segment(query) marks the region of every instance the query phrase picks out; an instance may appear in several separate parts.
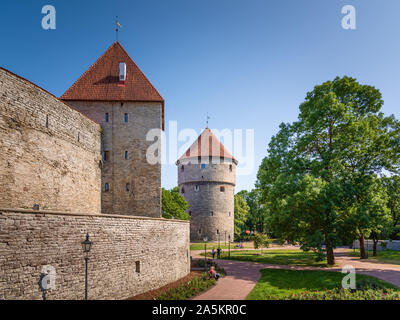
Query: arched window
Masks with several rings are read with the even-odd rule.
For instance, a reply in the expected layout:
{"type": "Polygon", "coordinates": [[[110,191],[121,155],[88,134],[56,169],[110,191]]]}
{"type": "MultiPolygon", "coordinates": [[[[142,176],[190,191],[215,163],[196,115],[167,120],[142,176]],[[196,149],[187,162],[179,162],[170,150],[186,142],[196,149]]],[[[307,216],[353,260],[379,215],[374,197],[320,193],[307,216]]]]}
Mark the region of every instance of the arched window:
{"type": "Polygon", "coordinates": [[[109,184],[107,183],[105,183],[105,191],[108,192],[109,190],[109,184]]]}

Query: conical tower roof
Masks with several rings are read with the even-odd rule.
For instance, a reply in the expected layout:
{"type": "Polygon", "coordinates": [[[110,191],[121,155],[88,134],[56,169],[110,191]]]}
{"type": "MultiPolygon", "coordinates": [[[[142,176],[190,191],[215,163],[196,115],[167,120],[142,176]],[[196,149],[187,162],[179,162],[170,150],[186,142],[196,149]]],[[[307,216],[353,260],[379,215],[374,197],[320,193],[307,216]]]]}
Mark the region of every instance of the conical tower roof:
{"type": "Polygon", "coordinates": [[[177,162],[178,165],[182,160],[194,158],[206,158],[215,157],[227,159],[230,159],[237,164],[237,161],[227,149],[223,145],[219,140],[212,132],[209,128],[206,128],[200,135],[197,139],[189,148],[179,159],[177,162]]]}

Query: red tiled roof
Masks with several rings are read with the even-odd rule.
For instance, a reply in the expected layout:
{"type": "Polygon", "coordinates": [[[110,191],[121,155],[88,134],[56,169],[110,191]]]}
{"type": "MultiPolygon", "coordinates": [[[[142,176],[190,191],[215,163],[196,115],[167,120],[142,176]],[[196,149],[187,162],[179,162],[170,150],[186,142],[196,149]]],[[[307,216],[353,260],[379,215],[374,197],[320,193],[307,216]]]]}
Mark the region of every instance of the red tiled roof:
{"type": "Polygon", "coordinates": [[[198,138],[180,158],[179,157],[178,163],[184,159],[204,157],[215,157],[232,159],[236,164],[237,161],[212,132],[209,128],[206,128],[200,135],[198,138]]]}
{"type": "Polygon", "coordinates": [[[126,52],[117,40],[107,50],[60,98],[61,100],[95,101],[123,101],[162,102],[162,120],[164,129],[164,100],[162,97],[126,52]],[[119,81],[119,62],[125,62],[127,73],[125,84],[121,85],[119,81]]]}

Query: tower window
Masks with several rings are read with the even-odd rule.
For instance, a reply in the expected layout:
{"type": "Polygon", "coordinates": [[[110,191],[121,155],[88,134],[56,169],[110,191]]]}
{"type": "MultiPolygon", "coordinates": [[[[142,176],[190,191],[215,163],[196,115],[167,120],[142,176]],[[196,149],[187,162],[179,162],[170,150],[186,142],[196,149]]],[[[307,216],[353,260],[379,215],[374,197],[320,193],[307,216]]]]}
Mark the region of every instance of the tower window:
{"type": "Polygon", "coordinates": [[[220,192],[225,192],[225,187],[223,186],[220,187],[220,192]]]}
{"type": "Polygon", "coordinates": [[[197,192],[200,190],[199,185],[195,185],[194,187],[194,191],[197,192]]]}
{"type": "Polygon", "coordinates": [[[110,152],[108,151],[104,151],[103,154],[103,161],[108,161],[110,158],[110,152]]]}
{"type": "Polygon", "coordinates": [[[198,232],[198,234],[201,234],[201,229],[199,229],[198,232]]]}
{"type": "Polygon", "coordinates": [[[229,212],[229,218],[231,216],[231,212],[229,212]]]}
{"type": "Polygon", "coordinates": [[[50,127],[49,126],[49,118],[47,114],[46,116],[46,128],[50,127]]]}
{"type": "Polygon", "coordinates": [[[130,190],[130,184],[128,183],[126,183],[126,192],[129,192],[130,190]]]}
{"type": "Polygon", "coordinates": [[[78,142],[80,142],[80,133],[78,131],[78,142]]]}
{"type": "Polygon", "coordinates": [[[105,183],[105,191],[108,192],[109,190],[109,184],[107,183],[105,183]]]}
{"type": "Polygon", "coordinates": [[[216,232],[217,234],[218,236],[219,234],[219,230],[218,228],[216,232]]]}
{"type": "Polygon", "coordinates": [[[188,213],[190,217],[192,213],[192,212],[193,211],[189,211],[188,213]]]}
{"type": "Polygon", "coordinates": [[[181,166],[181,170],[183,173],[184,169],[184,165],[181,166]]]}
{"type": "Polygon", "coordinates": [[[229,165],[229,169],[232,173],[232,165],[233,164],[229,165]]]}
{"type": "Polygon", "coordinates": [[[213,211],[210,211],[210,216],[213,216],[213,211]]]}
{"type": "Polygon", "coordinates": [[[124,122],[127,123],[128,121],[128,115],[126,112],[124,115],[124,122]]]}
{"type": "Polygon", "coordinates": [[[105,122],[108,123],[109,121],[109,113],[105,113],[105,122]]]}
{"type": "Polygon", "coordinates": [[[181,192],[183,195],[185,192],[184,187],[182,187],[181,192]]]}
{"type": "Polygon", "coordinates": [[[136,261],[135,264],[135,268],[137,273],[140,273],[140,261],[136,261]]]}
{"type": "Polygon", "coordinates": [[[127,161],[128,158],[128,151],[125,151],[125,156],[124,156],[127,161]]]}

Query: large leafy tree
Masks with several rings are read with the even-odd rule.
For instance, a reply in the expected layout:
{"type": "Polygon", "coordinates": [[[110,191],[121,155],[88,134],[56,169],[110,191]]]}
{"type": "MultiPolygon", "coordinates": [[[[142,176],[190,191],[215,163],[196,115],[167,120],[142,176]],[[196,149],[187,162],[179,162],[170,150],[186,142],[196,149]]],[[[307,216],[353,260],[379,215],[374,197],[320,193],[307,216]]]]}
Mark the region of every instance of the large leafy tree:
{"type": "Polygon", "coordinates": [[[244,198],[241,194],[235,194],[234,197],[234,236],[236,241],[240,240],[245,233],[246,229],[246,221],[247,221],[250,209],[244,198]]]}
{"type": "Polygon", "coordinates": [[[262,233],[266,232],[266,221],[268,212],[268,208],[261,202],[261,198],[262,194],[260,190],[256,189],[249,191],[245,190],[241,191],[237,194],[242,195],[249,207],[249,213],[247,219],[245,223],[246,227],[246,230],[250,230],[256,232],[262,233]]]}
{"type": "Polygon", "coordinates": [[[333,248],[341,241],[340,234],[349,228],[363,241],[366,234],[371,231],[371,226],[381,217],[386,217],[385,213],[376,214],[375,210],[382,202],[382,198],[369,196],[376,186],[373,175],[379,173],[384,169],[396,172],[399,161],[399,126],[394,117],[385,117],[379,111],[383,103],[380,92],[371,86],[358,84],[354,78],[342,77],[315,87],[313,91],[308,93],[304,102],[300,106],[299,120],[291,124],[282,124],[278,133],[271,141],[268,151],[268,156],[263,161],[258,174],[258,187],[263,191],[263,200],[270,208],[269,222],[274,231],[282,238],[291,242],[300,242],[305,250],[313,249],[319,252],[325,247],[328,264],[334,264],[333,248]],[[358,221],[351,229],[348,223],[358,221]]]}
{"type": "Polygon", "coordinates": [[[382,184],[386,191],[387,195],[387,206],[390,210],[391,216],[390,226],[387,227],[387,232],[389,239],[395,240],[400,238],[400,176],[396,175],[388,177],[382,177],[381,180],[382,184]]]}
{"type": "Polygon", "coordinates": [[[180,195],[178,186],[170,190],[162,189],[162,215],[164,218],[171,219],[190,220],[190,216],[186,211],[189,206],[187,202],[182,195],[180,195]]]}

